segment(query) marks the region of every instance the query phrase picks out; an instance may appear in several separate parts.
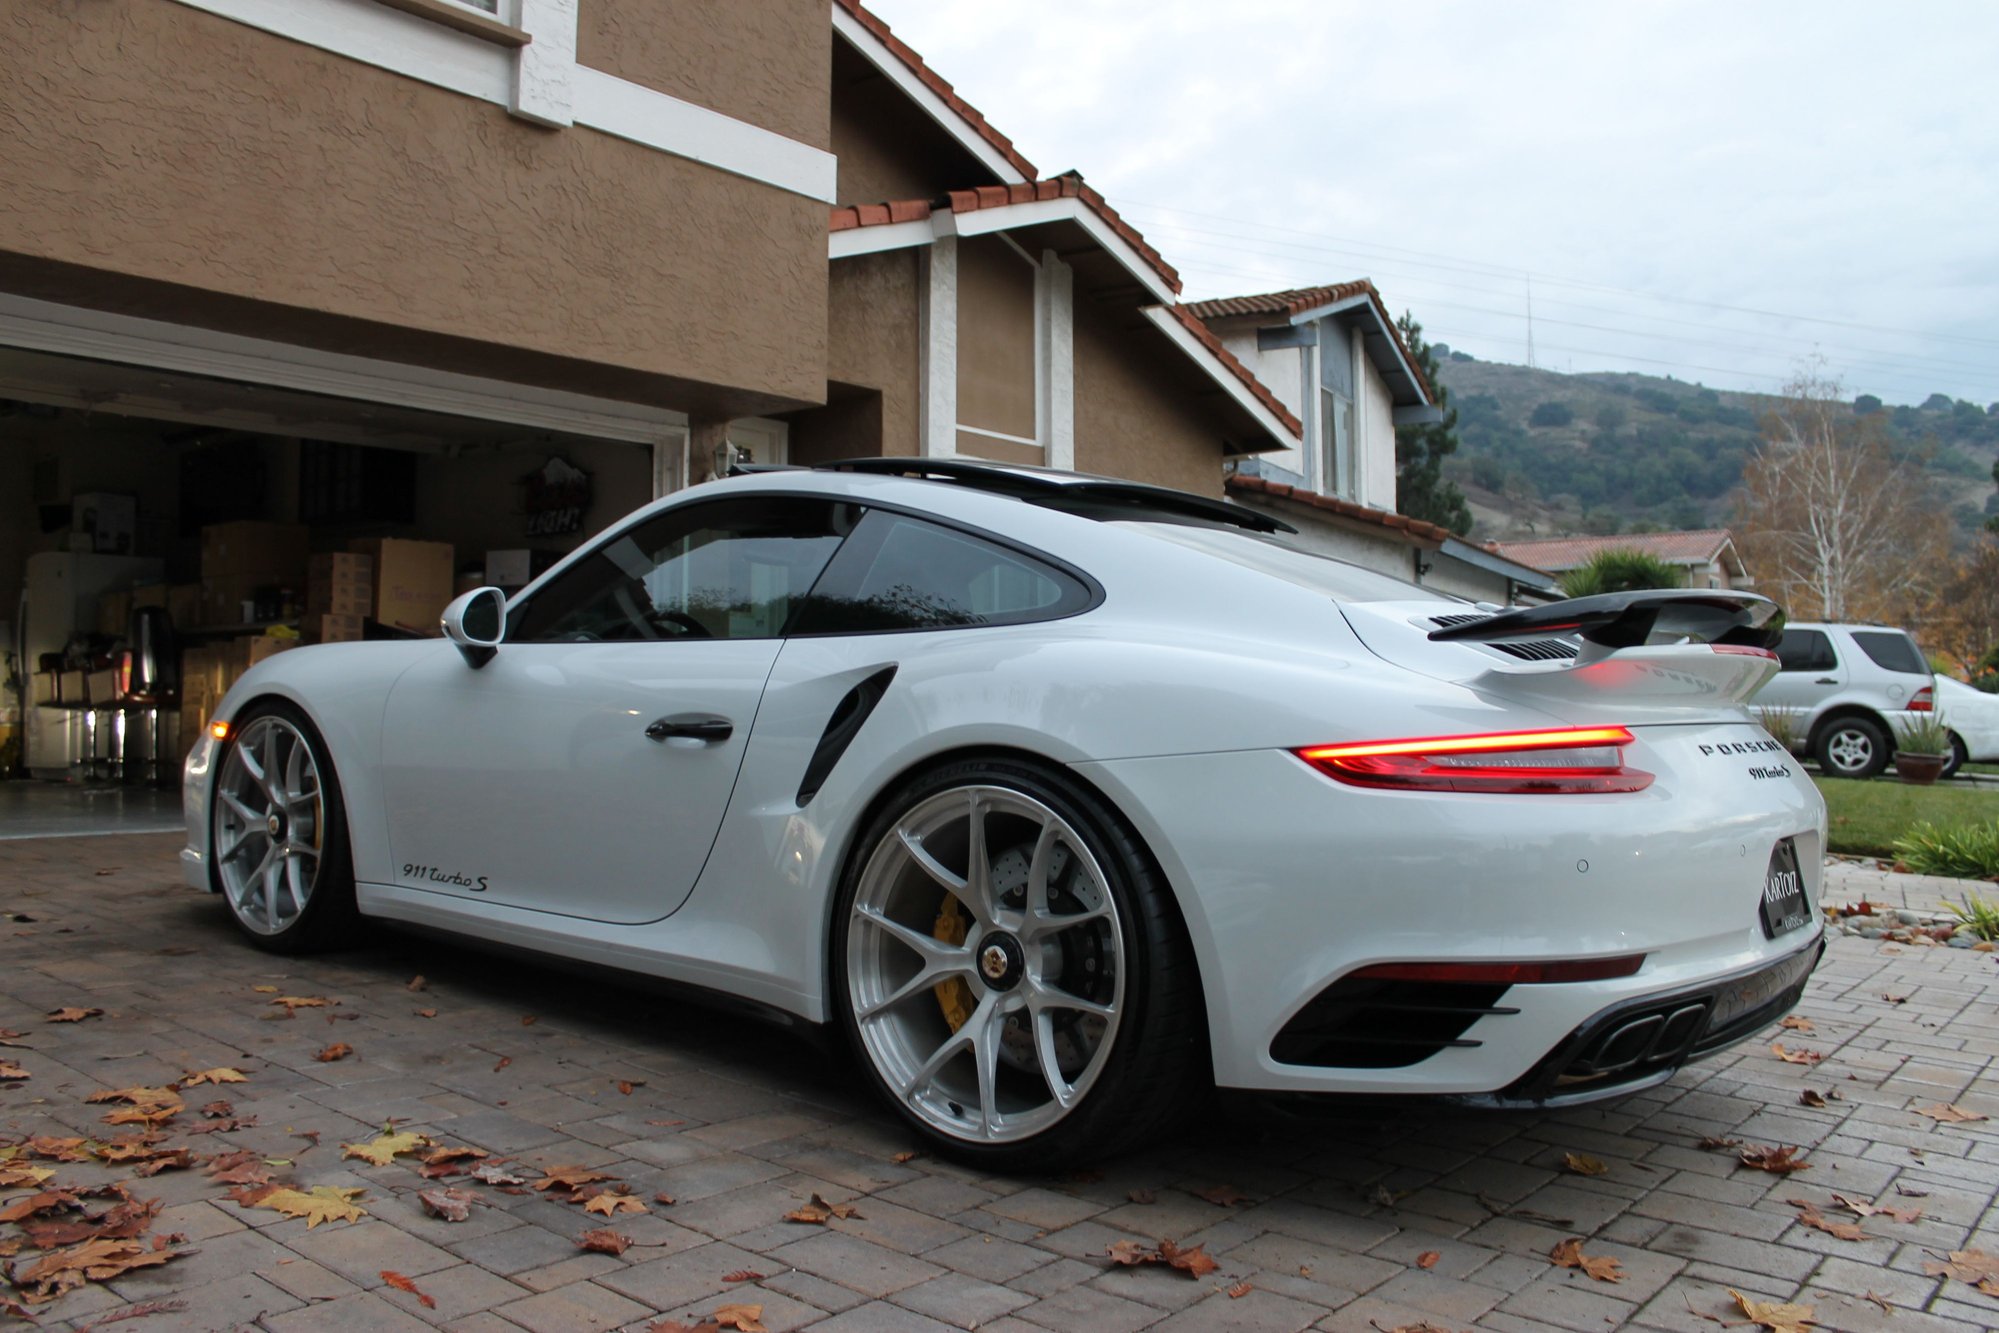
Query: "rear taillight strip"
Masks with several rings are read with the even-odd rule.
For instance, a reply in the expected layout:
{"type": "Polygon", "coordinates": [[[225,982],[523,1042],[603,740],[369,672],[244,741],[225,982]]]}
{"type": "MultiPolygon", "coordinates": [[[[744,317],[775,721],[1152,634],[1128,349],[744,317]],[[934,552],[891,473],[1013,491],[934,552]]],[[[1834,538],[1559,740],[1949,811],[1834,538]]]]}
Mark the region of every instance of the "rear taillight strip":
{"type": "Polygon", "coordinates": [[[1623,726],[1598,726],[1332,744],[1299,748],[1293,753],[1323,774],[1350,785],[1392,789],[1504,794],[1608,794],[1641,791],[1652,783],[1653,775],[1622,764],[1621,749],[1635,739],[1623,726]]]}

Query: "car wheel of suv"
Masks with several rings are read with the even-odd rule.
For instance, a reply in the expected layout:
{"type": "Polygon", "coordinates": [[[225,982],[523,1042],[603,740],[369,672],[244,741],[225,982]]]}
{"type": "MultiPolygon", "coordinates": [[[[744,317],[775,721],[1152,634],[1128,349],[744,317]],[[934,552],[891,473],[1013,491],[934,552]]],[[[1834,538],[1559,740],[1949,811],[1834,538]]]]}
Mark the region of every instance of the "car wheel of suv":
{"type": "Polygon", "coordinates": [[[1840,718],[1826,724],[1815,739],[1814,752],[1822,771],[1828,775],[1846,778],[1868,778],[1880,773],[1887,765],[1890,755],[1889,739],[1882,727],[1868,718],[1853,716],[1840,718]]]}
{"type": "Polygon", "coordinates": [[[1968,761],[1968,751],[1962,739],[1954,731],[1950,737],[1950,751],[1946,765],[1941,774],[1941,778],[1951,778],[1956,776],[1968,761]]]}

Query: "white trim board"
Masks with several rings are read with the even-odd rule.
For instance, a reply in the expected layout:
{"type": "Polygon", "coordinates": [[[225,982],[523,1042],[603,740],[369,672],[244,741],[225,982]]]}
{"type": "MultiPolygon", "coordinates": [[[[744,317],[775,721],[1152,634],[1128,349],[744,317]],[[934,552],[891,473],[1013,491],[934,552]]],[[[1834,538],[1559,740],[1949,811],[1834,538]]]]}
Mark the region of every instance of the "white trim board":
{"type": "Polygon", "coordinates": [[[281,343],[187,326],[0,294],[0,345],[256,383],[300,391],[636,443],[650,443],[688,421],[682,412],[281,343]]]}
{"type": "MultiPolygon", "coordinates": [[[[829,204],[834,201],[837,160],[832,154],[762,128],[589,67],[561,61],[559,39],[512,49],[370,0],[176,0],[181,4],[505,108],[545,124],[559,120],[563,94],[571,96],[576,124],[829,204]],[[534,66],[527,98],[515,80],[523,60],[534,66]]],[[[524,8],[524,19],[545,15],[574,24],[573,6],[538,3],[524,8]]]]}
{"type": "Polygon", "coordinates": [[[869,61],[945,131],[1003,183],[1025,183],[1028,179],[941,97],[921,81],[907,65],[857,19],[836,3],[830,6],[833,31],[869,61]]]}
{"type": "Polygon", "coordinates": [[[1300,438],[1251,393],[1248,388],[1163,306],[1150,306],[1140,312],[1201,366],[1218,386],[1248,412],[1282,447],[1293,446],[1300,438]]]}

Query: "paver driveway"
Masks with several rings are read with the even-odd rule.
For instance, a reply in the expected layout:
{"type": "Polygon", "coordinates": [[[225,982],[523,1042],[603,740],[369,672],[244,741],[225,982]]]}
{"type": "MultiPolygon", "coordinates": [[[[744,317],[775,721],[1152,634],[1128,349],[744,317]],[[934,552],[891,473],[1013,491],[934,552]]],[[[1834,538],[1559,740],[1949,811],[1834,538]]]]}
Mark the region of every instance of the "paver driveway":
{"type": "MultiPolygon", "coordinates": [[[[162,1142],[210,1154],[246,1147],[302,1186],[360,1187],[364,1220],[318,1225],[234,1202],[198,1167],[134,1181],[136,1196],[163,1200],[153,1232],[186,1236],[188,1256],[77,1290],[38,1310],[44,1326],[86,1325],[144,1301],[181,1304],[120,1327],[278,1330],[638,1328],[753,1303],[770,1329],[1395,1329],[1716,1329],[1707,1316],[1741,1318],[1727,1293],[1812,1305],[1821,1328],[1912,1332],[1999,1324],[1999,1299],[1924,1273],[1946,1251],[1999,1248],[1999,1141],[1992,1122],[1938,1123],[1911,1108],[1947,1103],[1999,1116],[1994,955],[1836,938],[1802,1009],[1816,1030],[1777,1032],[1611,1107],[1500,1116],[1445,1112],[1285,1120],[1212,1117],[1189,1135],[1060,1179],[994,1179],[919,1155],[845,1064],[786,1034],[615,983],[389,933],[371,950],[296,962],[256,953],[237,940],[217,901],[179,887],[171,837],[0,841],[0,1026],[26,1034],[0,1053],[31,1077],[0,1085],[0,1137],[112,1134],[87,1094],[233,1065],[247,1082],[189,1089],[162,1142]],[[604,1218],[532,1190],[420,1178],[409,1156],[378,1168],[340,1153],[394,1124],[443,1144],[482,1147],[516,1171],[573,1164],[622,1180],[649,1211],[604,1218]],[[1166,1267],[1114,1268],[1104,1254],[1114,1241],[1202,1244],[1220,1268],[1196,1280],[1166,1267]],[[1848,1222],[1833,1194],[1922,1211],[1913,1222],[1872,1216],[1854,1241],[1800,1224],[1794,1197],[1848,1222]],[[1705,1137],[1802,1146],[1810,1171],[1771,1176],[1698,1144],[1705,1137]],[[1546,1257],[1566,1237],[1622,1263],[1622,1282],[1600,1282],[1546,1257]],[[478,1194],[466,1222],[425,1215],[417,1191],[454,1182],[478,1194]],[[859,1212],[817,1227],[783,1220],[815,1193],[859,1212]],[[211,1094],[255,1125],[195,1136],[211,1094]],[[608,1225],[633,1242],[620,1256],[578,1250],[580,1233],[608,1225]],[[285,1020],[273,994],[338,999],[285,1020]],[[1825,1053],[1815,1067],[1778,1061],[1770,1040],[1825,1053]],[[44,1018],[64,1005],[105,1011],[70,1025],[44,1018]],[[435,1307],[385,1283],[384,1272],[404,1274],[435,1307]],[[1601,1176],[1565,1169],[1568,1152],[1598,1159],[1601,1176]],[[327,1063],[313,1055],[338,1041],[354,1053],[327,1063]],[[1833,1095],[1821,1109],[1799,1103],[1806,1088],[1833,1095]]],[[[131,1178],[131,1168],[43,1162],[72,1186],[131,1178]]]]}

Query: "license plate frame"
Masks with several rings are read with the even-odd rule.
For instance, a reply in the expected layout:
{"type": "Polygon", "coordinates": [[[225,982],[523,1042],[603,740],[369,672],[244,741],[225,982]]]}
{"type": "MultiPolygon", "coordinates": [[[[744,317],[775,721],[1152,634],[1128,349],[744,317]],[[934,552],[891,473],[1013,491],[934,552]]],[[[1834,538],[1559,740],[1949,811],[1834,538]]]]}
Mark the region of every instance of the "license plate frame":
{"type": "Polygon", "coordinates": [[[1793,838],[1787,837],[1777,841],[1767,867],[1759,909],[1759,917],[1765,937],[1773,939],[1803,928],[1810,923],[1812,914],[1805,896],[1804,883],[1793,838]]]}

